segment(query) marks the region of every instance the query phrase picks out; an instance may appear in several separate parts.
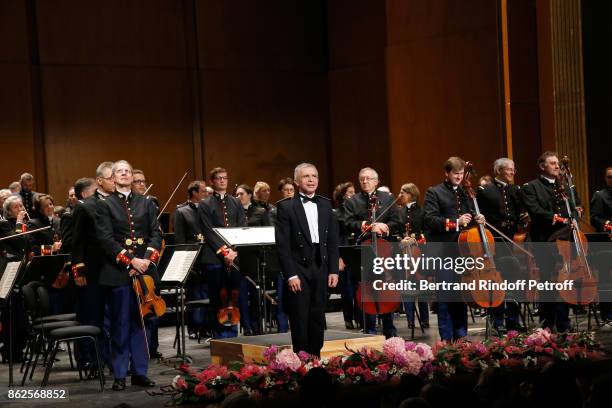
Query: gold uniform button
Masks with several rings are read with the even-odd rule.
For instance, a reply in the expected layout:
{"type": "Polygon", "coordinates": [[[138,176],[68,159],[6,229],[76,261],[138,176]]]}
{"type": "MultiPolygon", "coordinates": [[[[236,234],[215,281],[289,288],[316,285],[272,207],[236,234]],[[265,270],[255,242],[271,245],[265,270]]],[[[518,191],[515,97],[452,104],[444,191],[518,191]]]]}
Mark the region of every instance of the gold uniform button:
{"type": "Polygon", "coordinates": [[[125,243],[127,246],[131,246],[133,242],[131,239],[127,239],[126,238],[125,243]]]}
{"type": "Polygon", "coordinates": [[[137,242],[139,246],[140,245],[143,245],[144,243],[144,239],[142,238],[138,238],[137,242]]]}

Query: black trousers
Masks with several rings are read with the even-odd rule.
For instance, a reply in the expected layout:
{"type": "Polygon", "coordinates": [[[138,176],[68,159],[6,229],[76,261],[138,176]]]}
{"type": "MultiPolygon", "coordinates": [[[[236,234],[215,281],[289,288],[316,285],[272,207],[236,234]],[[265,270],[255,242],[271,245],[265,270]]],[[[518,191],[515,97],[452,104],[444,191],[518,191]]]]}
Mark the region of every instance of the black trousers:
{"type": "Polygon", "coordinates": [[[313,355],[320,356],[320,352],[323,346],[325,325],[325,309],[327,298],[327,274],[324,267],[314,264],[309,269],[307,274],[300,277],[301,291],[296,293],[291,292],[287,287],[285,295],[286,306],[289,316],[293,349],[294,352],[304,351],[313,355]]]}

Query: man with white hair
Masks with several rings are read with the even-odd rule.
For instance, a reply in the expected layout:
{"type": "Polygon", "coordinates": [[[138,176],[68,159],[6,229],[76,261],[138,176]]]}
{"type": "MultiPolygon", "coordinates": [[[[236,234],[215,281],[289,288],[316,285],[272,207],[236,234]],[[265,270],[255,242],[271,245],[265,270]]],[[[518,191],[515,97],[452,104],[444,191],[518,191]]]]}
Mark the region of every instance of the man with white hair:
{"type": "Polygon", "coordinates": [[[115,379],[111,389],[118,391],[125,389],[126,385],[125,378],[131,365],[131,384],[148,387],[156,385],[147,376],[149,358],[139,310],[139,305],[132,287],[133,279],[145,273],[157,278],[156,266],[159,260],[162,237],[157,218],[157,211],[152,201],[143,196],[132,192],[133,168],[126,160],[120,160],[112,165],[112,173],[116,188],[115,192],[107,197],[96,202],[96,235],[103,253],[103,257],[99,273],[99,284],[107,287],[109,293],[108,302],[111,339],[111,362],[115,379]]]}
{"type": "MultiPolygon", "coordinates": [[[[382,239],[393,240],[394,236],[401,233],[402,227],[400,222],[398,209],[391,194],[377,188],[379,183],[378,173],[372,168],[367,167],[360,170],[359,175],[359,180],[361,191],[345,201],[345,228],[348,233],[353,233],[357,236],[367,233],[366,237],[375,234],[382,239]],[[377,220],[372,219],[379,214],[383,214],[381,218],[377,220]]],[[[397,331],[393,322],[393,313],[379,314],[383,324],[383,333],[387,338],[397,336],[397,331]]],[[[376,314],[365,314],[365,329],[367,333],[376,334],[376,314]]],[[[352,270],[358,270],[358,266],[354,265],[352,270]]]]}
{"type": "Polygon", "coordinates": [[[294,179],[300,193],[291,198],[287,198],[278,202],[275,235],[279,259],[288,290],[285,294],[285,299],[290,321],[293,352],[304,351],[312,355],[319,356],[324,342],[325,316],[325,308],[327,297],[327,287],[335,287],[338,282],[339,257],[338,250],[338,225],[329,199],[316,194],[319,180],[318,172],[314,164],[302,163],[295,168],[294,179]]]}
{"type": "MultiPolygon", "coordinates": [[[[514,184],[514,177],[516,172],[514,163],[510,158],[503,157],[496,160],[493,165],[495,179],[490,183],[479,187],[477,193],[477,199],[481,213],[485,216],[488,222],[505,235],[512,239],[518,228],[527,216],[523,211],[519,196],[520,188],[514,184]]],[[[519,322],[519,305],[515,302],[507,302],[492,310],[494,320],[493,327],[500,334],[505,334],[507,330],[523,330],[519,322]]],[[[496,254],[498,259],[512,255],[507,245],[498,245],[496,254]]],[[[494,229],[491,233],[497,238],[502,238],[494,229]]],[[[507,263],[497,261],[499,267],[507,263]]]]}
{"type": "Polygon", "coordinates": [[[2,207],[6,199],[12,195],[11,191],[8,189],[4,189],[0,190],[0,220],[4,218],[3,215],[2,207]]]}

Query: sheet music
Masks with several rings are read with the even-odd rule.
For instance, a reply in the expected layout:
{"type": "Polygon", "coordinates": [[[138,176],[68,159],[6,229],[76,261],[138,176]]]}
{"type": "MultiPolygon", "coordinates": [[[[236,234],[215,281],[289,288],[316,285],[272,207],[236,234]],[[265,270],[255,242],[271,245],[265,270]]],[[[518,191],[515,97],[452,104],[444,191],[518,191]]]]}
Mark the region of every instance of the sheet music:
{"type": "Polygon", "coordinates": [[[213,228],[217,233],[221,235],[224,240],[231,245],[263,245],[268,244],[272,245],[275,244],[275,234],[274,227],[244,227],[240,228],[213,228]]]}
{"type": "Polygon", "coordinates": [[[196,256],[199,251],[174,251],[163,276],[161,280],[167,282],[183,282],[185,279],[196,256]]]}
{"type": "Polygon", "coordinates": [[[14,284],[21,262],[9,262],[6,266],[4,273],[0,281],[0,299],[7,299],[14,284]]]}

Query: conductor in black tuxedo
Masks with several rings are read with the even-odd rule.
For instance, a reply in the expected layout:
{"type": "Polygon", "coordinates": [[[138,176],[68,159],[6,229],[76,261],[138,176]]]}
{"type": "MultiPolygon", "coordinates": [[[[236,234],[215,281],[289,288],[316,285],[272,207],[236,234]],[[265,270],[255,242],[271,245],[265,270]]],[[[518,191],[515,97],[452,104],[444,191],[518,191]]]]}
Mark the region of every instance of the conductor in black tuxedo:
{"type": "Polygon", "coordinates": [[[318,172],[314,164],[302,163],[295,168],[294,179],[299,193],[292,198],[286,198],[278,203],[275,230],[278,256],[288,289],[286,293],[286,305],[289,316],[293,348],[294,352],[304,351],[313,355],[320,356],[320,351],[323,346],[325,322],[325,306],[327,298],[327,287],[335,287],[338,282],[339,255],[338,250],[338,229],[337,222],[333,214],[330,200],[315,193],[318,186],[318,172]]]}

